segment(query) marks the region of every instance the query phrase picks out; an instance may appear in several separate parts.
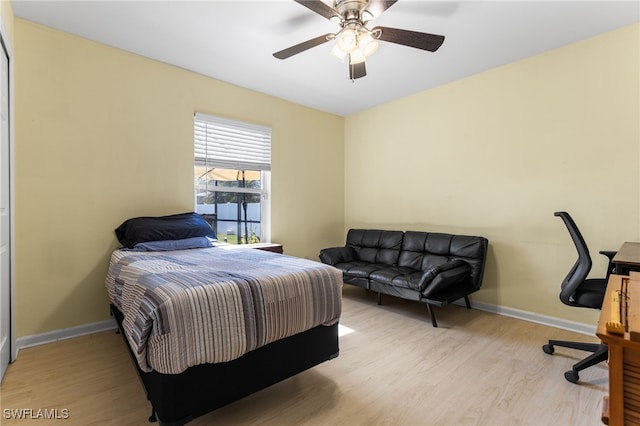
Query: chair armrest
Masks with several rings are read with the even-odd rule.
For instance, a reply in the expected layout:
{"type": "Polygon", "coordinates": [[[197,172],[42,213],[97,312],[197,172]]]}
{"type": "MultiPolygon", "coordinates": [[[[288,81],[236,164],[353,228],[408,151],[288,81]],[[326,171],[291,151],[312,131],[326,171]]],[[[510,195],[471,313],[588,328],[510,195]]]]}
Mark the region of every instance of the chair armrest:
{"type": "Polygon", "coordinates": [[[606,256],[611,262],[617,253],[617,251],[607,251],[603,250],[598,253],[606,256]]]}
{"type": "Polygon", "coordinates": [[[608,259],[607,275],[607,279],[610,274],[614,274],[617,273],[617,269],[615,264],[612,263],[613,259],[617,253],[617,251],[609,251],[603,250],[598,253],[601,254],[607,257],[608,259]]]}
{"type": "Polygon", "coordinates": [[[321,249],[319,257],[321,262],[327,264],[331,265],[335,265],[340,263],[349,262],[357,260],[357,256],[355,251],[353,247],[348,246],[346,247],[336,247],[321,249]]]}
{"type": "Polygon", "coordinates": [[[446,292],[450,288],[455,287],[455,285],[464,280],[471,275],[471,265],[463,260],[456,260],[438,265],[425,271],[420,282],[420,288],[425,288],[422,292],[423,296],[427,297],[446,292]]]}

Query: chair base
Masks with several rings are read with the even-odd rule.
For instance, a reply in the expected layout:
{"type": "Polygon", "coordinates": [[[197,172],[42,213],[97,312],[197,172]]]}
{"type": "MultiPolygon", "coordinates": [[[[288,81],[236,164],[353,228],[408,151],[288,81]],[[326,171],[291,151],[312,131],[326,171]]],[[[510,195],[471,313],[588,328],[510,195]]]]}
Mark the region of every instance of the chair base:
{"type": "Polygon", "coordinates": [[[573,365],[571,370],[566,371],[564,375],[567,380],[572,383],[577,383],[579,380],[579,371],[583,370],[604,361],[608,361],[608,349],[607,345],[603,344],[576,342],[567,341],[549,340],[548,344],[542,346],[542,348],[545,353],[550,354],[554,354],[554,346],[557,346],[591,352],[592,354],[573,365]]]}

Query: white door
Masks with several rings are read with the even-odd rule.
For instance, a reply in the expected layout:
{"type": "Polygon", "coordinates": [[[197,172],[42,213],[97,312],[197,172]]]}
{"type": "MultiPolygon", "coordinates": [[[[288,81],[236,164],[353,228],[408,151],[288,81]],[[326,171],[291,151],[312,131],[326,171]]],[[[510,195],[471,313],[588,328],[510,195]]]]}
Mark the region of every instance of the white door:
{"type": "Polygon", "coordinates": [[[3,377],[11,357],[11,265],[10,212],[10,185],[9,116],[9,62],[6,50],[3,44],[0,50],[0,382],[3,377]]]}

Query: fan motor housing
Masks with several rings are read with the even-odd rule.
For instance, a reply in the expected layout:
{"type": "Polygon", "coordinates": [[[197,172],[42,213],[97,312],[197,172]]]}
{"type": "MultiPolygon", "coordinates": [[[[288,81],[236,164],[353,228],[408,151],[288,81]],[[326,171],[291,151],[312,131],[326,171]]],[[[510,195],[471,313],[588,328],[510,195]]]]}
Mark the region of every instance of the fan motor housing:
{"type": "Polygon", "coordinates": [[[368,0],[335,0],[334,5],[334,9],[342,16],[344,20],[355,19],[360,19],[361,12],[366,8],[368,4],[368,0]]]}

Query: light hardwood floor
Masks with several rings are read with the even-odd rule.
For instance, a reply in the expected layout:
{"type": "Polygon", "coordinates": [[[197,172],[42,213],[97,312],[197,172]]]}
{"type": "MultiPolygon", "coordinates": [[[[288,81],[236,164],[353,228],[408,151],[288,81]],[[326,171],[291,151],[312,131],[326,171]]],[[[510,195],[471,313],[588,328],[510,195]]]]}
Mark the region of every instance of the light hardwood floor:
{"type": "MultiPolygon", "coordinates": [[[[457,306],[436,309],[440,328],[433,328],[423,305],[390,297],[383,298],[383,306],[377,306],[375,294],[345,285],[342,324],[354,331],[341,337],[339,357],[193,421],[189,425],[491,425],[600,425],[602,398],[607,393],[608,373],[605,363],[581,373],[582,384],[574,385],[564,379],[563,372],[584,354],[559,347],[553,356],[545,355],[540,348],[548,338],[592,341],[596,338],[457,306]]],[[[0,389],[0,424],[5,425],[147,425],[150,408],[121,336],[108,331],[22,350],[16,362],[10,366],[0,389]],[[4,409],[68,409],[68,420],[6,420],[4,409]]]]}

